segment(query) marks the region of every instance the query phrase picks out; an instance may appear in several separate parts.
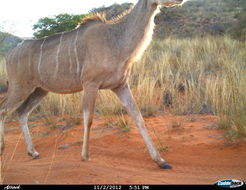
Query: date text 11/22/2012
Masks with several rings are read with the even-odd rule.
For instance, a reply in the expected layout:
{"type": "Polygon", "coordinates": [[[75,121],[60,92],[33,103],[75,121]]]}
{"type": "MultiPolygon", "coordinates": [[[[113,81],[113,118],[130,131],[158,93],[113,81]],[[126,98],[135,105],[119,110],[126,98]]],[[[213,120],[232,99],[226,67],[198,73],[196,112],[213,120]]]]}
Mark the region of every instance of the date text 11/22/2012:
{"type": "Polygon", "coordinates": [[[94,185],[94,190],[149,190],[150,188],[150,186],[146,185],[94,185]]]}

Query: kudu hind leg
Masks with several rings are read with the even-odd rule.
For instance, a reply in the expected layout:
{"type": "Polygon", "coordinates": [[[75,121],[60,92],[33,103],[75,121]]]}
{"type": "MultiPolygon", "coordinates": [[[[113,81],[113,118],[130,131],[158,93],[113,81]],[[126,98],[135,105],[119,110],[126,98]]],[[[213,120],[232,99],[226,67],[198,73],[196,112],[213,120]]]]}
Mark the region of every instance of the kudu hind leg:
{"type": "Polygon", "coordinates": [[[39,88],[37,88],[24,102],[16,111],[17,114],[20,122],[21,127],[23,132],[27,147],[28,155],[29,155],[35,159],[39,158],[39,154],[35,149],[32,142],[28,126],[28,118],[29,114],[40,102],[40,101],[49,93],[39,88]]]}
{"type": "Polygon", "coordinates": [[[152,159],[156,162],[159,166],[160,167],[164,169],[171,169],[172,167],[165,162],[164,159],[161,158],[154,145],[150,137],[145,126],[143,118],[135,102],[128,84],[125,85],[113,90],[119,98],[121,101],[124,107],[126,107],[128,113],[137,125],[138,129],[142,136],[146,144],[152,159]]]}
{"type": "Polygon", "coordinates": [[[16,110],[25,99],[31,92],[32,91],[31,89],[24,91],[26,90],[16,89],[15,90],[11,88],[8,91],[6,98],[1,102],[0,109],[0,155],[2,155],[4,147],[4,122],[6,117],[8,113],[11,113],[16,110]]]}
{"type": "Polygon", "coordinates": [[[5,98],[1,101],[0,106],[0,155],[4,154],[3,153],[4,147],[4,124],[5,118],[7,114],[7,109],[6,111],[5,105],[7,98],[5,98]]]}
{"type": "Polygon", "coordinates": [[[90,131],[94,115],[94,113],[95,103],[98,91],[98,88],[89,87],[85,87],[84,89],[83,104],[84,122],[84,135],[82,151],[81,157],[82,155],[82,160],[85,161],[89,159],[89,141],[90,131]]]}

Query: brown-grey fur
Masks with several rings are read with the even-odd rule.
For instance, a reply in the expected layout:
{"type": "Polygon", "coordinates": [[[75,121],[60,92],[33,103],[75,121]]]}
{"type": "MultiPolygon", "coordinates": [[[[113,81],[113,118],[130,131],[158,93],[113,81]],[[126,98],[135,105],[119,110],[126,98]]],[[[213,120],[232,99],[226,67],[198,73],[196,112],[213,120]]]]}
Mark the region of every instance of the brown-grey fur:
{"type": "Polygon", "coordinates": [[[7,59],[7,69],[9,85],[7,95],[4,100],[0,103],[0,153],[3,153],[3,142],[4,121],[8,112],[16,111],[19,118],[26,142],[28,152],[33,158],[37,158],[40,154],[33,147],[27,124],[28,115],[32,110],[49,92],[62,93],[72,93],[84,90],[83,104],[84,116],[84,138],[82,152],[82,160],[88,160],[89,135],[93,117],[96,97],[99,89],[111,89],[119,98],[136,124],[140,132],[144,139],[153,160],[162,168],[170,168],[170,166],[161,158],[152,142],[144,125],[144,121],[138,108],[135,103],[128,84],[128,77],[130,73],[132,64],[141,57],[144,51],[150,43],[154,27],[154,18],[158,11],[159,4],[168,7],[182,4],[187,0],[139,0],[132,10],[121,18],[109,21],[99,17],[89,18],[73,31],[54,35],[37,40],[26,40],[8,54],[7,59]]]}

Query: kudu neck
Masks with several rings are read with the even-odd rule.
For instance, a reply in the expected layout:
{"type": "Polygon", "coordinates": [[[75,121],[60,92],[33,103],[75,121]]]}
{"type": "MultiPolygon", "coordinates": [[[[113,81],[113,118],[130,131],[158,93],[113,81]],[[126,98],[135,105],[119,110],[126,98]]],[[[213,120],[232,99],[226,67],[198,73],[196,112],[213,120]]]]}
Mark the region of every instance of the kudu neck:
{"type": "Polygon", "coordinates": [[[159,10],[157,5],[150,4],[148,0],[139,0],[138,2],[129,14],[124,17],[118,24],[120,29],[121,29],[120,35],[118,35],[118,40],[122,42],[120,48],[121,46],[121,51],[125,53],[136,53],[135,49],[136,51],[142,48],[146,48],[147,44],[148,43],[149,45],[150,40],[151,40],[154,28],[154,18],[158,11],[159,10]]]}

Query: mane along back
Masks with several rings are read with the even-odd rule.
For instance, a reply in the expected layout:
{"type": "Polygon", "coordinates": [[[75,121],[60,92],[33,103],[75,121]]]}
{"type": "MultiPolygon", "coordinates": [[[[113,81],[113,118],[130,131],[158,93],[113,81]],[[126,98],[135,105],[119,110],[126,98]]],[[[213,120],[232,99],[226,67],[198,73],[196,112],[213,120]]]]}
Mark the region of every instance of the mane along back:
{"type": "Polygon", "coordinates": [[[90,15],[82,19],[82,20],[77,27],[78,28],[83,26],[84,25],[97,22],[99,23],[103,23],[112,24],[117,22],[127,15],[129,14],[129,13],[132,9],[132,7],[130,7],[130,8],[124,11],[118,15],[113,18],[109,20],[106,17],[106,13],[102,12],[98,12],[90,15]]]}
{"type": "Polygon", "coordinates": [[[80,23],[78,24],[77,28],[79,28],[89,24],[97,22],[100,23],[105,23],[107,22],[106,15],[104,14],[99,13],[95,13],[95,14],[90,15],[82,19],[80,23]]]}

